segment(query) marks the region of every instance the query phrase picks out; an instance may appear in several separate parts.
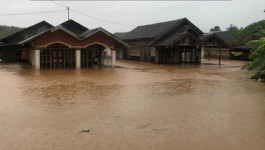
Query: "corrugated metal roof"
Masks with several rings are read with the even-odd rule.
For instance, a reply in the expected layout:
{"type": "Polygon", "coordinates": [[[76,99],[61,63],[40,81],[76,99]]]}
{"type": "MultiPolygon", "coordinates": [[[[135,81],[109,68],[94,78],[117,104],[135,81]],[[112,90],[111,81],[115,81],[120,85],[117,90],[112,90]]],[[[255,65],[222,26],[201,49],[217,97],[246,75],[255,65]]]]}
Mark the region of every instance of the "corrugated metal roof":
{"type": "Polygon", "coordinates": [[[232,31],[224,31],[214,32],[214,33],[225,41],[229,43],[233,38],[233,37],[236,33],[236,31],[234,30],[230,30],[232,31]]]}
{"type": "Polygon", "coordinates": [[[87,31],[88,29],[89,31],[89,29],[78,23],[70,19],[63,23],[61,25],[65,28],[77,35],[79,35],[87,31]]]}
{"type": "Polygon", "coordinates": [[[171,21],[163,22],[152,24],[141,26],[136,27],[136,28],[129,32],[125,33],[119,33],[115,34],[117,37],[123,40],[134,39],[135,39],[154,38],[158,36],[164,32],[165,32],[171,28],[177,25],[186,19],[187,18],[184,18],[180,19],[171,21]]]}
{"type": "Polygon", "coordinates": [[[200,42],[201,41],[203,41],[213,35],[211,34],[205,34],[199,37],[200,42]]]}
{"type": "Polygon", "coordinates": [[[53,27],[52,25],[45,21],[43,21],[34,25],[19,31],[11,35],[0,40],[0,43],[1,41],[3,45],[9,44],[7,45],[14,45],[18,44],[23,41],[33,37],[50,29],[53,27]]]}
{"type": "Polygon", "coordinates": [[[184,35],[188,33],[185,32],[177,32],[173,34],[172,34],[166,38],[152,45],[157,46],[165,46],[167,47],[172,44],[179,40],[180,40],[180,38],[184,36],[184,35]]]}

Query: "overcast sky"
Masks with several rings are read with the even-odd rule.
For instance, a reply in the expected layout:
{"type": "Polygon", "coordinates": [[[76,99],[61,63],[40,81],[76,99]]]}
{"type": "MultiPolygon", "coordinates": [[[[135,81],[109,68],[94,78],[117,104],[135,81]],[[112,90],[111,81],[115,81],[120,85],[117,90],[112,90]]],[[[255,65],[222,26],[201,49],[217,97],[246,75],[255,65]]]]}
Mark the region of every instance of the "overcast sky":
{"type": "MultiPolygon", "coordinates": [[[[208,32],[210,28],[218,24],[223,30],[231,24],[233,24],[239,27],[244,27],[253,22],[265,19],[265,13],[263,12],[265,8],[265,0],[233,0],[231,1],[168,1],[164,2],[160,1],[134,1],[130,2],[126,1],[102,1],[98,2],[92,1],[58,1],[58,3],[62,4],[91,16],[118,23],[136,26],[166,21],[174,20],[186,17],[204,32],[208,32]]],[[[14,0],[0,0],[0,14],[15,13],[21,13],[45,11],[65,9],[64,8],[52,2],[46,1],[14,0]]],[[[67,11],[62,12],[51,13],[32,15],[10,16],[0,16],[0,25],[9,25],[23,27],[27,27],[39,22],[45,20],[53,25],[57,25],[67,20],[67,11]]],[[[102,27],[113,33],[114,32],[123,32],[132,30],[135,27],[128,26],[124,26],[107,23],[92,19],[74,12],[70,12],[70,18],[91,29],[98,27],[102,27]]]]}

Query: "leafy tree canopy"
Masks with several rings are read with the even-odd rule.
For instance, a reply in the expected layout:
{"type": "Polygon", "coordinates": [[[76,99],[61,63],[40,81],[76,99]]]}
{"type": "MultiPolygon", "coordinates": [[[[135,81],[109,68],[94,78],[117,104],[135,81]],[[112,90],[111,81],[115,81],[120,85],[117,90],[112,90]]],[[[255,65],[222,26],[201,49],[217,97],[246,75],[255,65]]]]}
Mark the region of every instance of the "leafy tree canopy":
{"type": "Polygon", "coordinates": [[[251,47],[252,47],[253,51],[250,57],[253,61],[249,64],[243,67],[251,71],[256,70],[256,72],[252,79],[265,80],[265,20],[261,20],[263,21],[256,22],[248,26],[238,33],[238,35],[237,35],[241,41],[241,42],[250,41],[246,44],[251,47]]]}
{"type": "Polygon", "coordinates": [[[11,26],[0,25],[0,39],[1,39],[10,35],[18,31],[23,29],[23,28],[11,26]]]}
{"type": "Polygon", "coordinates": [[[234,35],[233,39],[230,44],[235,45],[244,45],[251,40],[257,40],[264,36],[264,33],[262,32],[265,28],[265,20],[263,20],[253,23],[242,29],[237,30],[235,36],[234,35]]]}
{"type": "Polygon", "coordinates": [[[230,26],[225,29],[228,31],[238,31],[239,30],[238,27],[232,24],[230,24],[230,26]]]}
{"type": "Polygon", "coordinates": [[[210,32],[221,31],[222,31],[220,27],[219,26],[215,26],[215,27],[210,29],[210,32]]]}
{"type": "Polygon", "coordinates": [[[251,60],[252,59],[254,60],[249,64],[244,67],[251,71],[255,70],[257,71],[253,77],[252,75],[252,79],[256,79],[263,80],[265,79],[265,37],[263,37],[258,40],[253,40],[247,43],[248,45],[253,47],[254,49],[253,53],[250,56],[251,60]]]}

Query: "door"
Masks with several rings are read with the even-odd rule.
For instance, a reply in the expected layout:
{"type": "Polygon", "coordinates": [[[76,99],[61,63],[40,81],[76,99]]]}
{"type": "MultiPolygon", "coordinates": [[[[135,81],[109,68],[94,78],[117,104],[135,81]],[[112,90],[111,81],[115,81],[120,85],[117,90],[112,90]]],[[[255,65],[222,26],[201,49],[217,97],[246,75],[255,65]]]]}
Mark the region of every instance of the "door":
{"type": "Polygon", "coordinates": [[[64,50],[52,50],[52,68],[63,68],[64,66],[64,50]]]}

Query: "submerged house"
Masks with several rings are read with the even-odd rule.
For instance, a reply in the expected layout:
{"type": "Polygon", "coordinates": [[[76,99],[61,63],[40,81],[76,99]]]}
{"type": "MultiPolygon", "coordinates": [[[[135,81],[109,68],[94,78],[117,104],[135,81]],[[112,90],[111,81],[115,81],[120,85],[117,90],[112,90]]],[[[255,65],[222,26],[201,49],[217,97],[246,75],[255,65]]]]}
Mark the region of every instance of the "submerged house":
{"type": "Polygon", "coordinates": [[[127,43],[131,47],[117,47],[117,58],[129,59],[134,60],[149,61],[157,63],[201,63],[201,54],[202,56],[205,48],[217,48],[220,50],[228,46],[226,42],[221,38],[215,34],[206,37],[204,33],[197,27],[186,18],[170,21],[141,26],[136,27],[136,28],[129,32],[121,33],[115,33],[116,36],[127,43]]]}
{"type": "Polygon", "coordinates": [[[0,52],[2,59],[2,61],[6,62],[11,61],[26,61],[31,63],[36,69],[49,68],[79,68],[90,67],[95,64],[100,65],[104,63],[106,57],[106,50],[111,50],[111,66],[115,68],[116,58],[116,48],[121,46],[128,47],[128,45],[109,32],[102,28],[89,29],[76,22],[72,20],[69,20],[55,27],[45,21],[43,21],[0,40],[0,52]]]}
{"type": "MultiPolygon", "coordinates": [[[[204,38],[208,38],[214,35],[219,37],[220,38],[225,42],[226,42],[228,46],[224,48],[221,49],[221,54],[222,58],[227,59],[248,59],[249,56],[251,52],[251,48],[248,47],[244,45],[234,45],[228,44],[233,40],[236,33],[236,31],[235,30],[232,30],[228,31],[219,31],[211,33],[208,33],[203,36],[204,38]]],[[[204,48],[202,51],[202,57],[207,58],[218,58],[219,56],[219,49],[217,48],[204,48]]]]}

